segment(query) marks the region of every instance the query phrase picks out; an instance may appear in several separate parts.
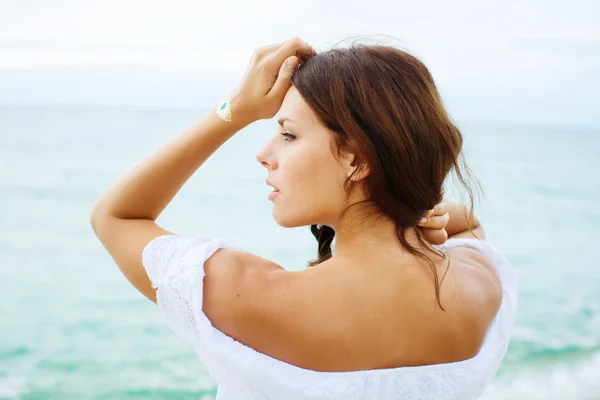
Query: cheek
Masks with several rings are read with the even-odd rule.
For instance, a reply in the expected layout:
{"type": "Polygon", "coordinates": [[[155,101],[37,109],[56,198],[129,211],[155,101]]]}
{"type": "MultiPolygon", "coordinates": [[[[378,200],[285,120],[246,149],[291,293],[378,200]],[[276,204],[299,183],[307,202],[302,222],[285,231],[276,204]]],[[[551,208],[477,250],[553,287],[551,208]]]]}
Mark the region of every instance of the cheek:
{"type": "Polygon", "coordinates": [[[286,190],[274,203],[273,216],[280,225],[287,227],[309,225],[319,223],[333,223],[342,211],[346,195],[343,191],[343,177],[336,159],[327,148],[316,146],[299,147],[290,150],[280,161],[279,167],[286,190]]]}

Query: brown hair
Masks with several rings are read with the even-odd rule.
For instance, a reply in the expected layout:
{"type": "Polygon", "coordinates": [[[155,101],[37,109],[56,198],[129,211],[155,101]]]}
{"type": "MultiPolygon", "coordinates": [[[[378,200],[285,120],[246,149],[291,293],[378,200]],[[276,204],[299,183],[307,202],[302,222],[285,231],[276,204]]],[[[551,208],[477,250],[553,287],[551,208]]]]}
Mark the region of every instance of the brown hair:
{"type": "MultiPolygon", "coordinates": [[[[292,83],[320,120],[323,125],[335,132],[332,144],[337,152],[348,148],[358,154],[362,166],[368,165],[369,173],[362,182],[369,196],[368,203],[395,221],[398,240],[410,253],[427,261],[433,273],[437,303],[443,309],[439,298],[440,284],[436,268],[430,259],[406,240],[406,229],[415,228],[426,212],[441,201],[443,184],[449,172],[454,171],[458,179],[469,195],[469,226],[473,219],[473,192],[465,178],[471,176],[462,153],[463,138],[459,130],[452,122],[444,106],[431,75],[423,63],[406,51],[391,46],[354,44],[347,48],[335,48],[309,57],[293,75],[292,83]]],[[[313,225],[310,229],[319,242],[318,259],[308,265],[314,266],[332,257],[331,244],[336,233],[331,227],[313,225]]],[[[428,249],[445,258],[444,252],[437,251],[423,237],[420,230],[416,229],[418,241],[428,249]]],[[[354,183],[349,176],[344,185],[347,192],[351,191],[354,183]]]]}

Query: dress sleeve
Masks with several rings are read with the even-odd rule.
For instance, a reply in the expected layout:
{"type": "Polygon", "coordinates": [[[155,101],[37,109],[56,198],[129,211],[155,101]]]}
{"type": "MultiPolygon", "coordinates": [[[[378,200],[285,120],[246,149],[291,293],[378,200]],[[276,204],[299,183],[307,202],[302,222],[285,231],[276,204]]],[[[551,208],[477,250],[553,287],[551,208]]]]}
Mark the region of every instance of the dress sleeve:
{"type": "Polygon", "coordinates": [[[152,284],[157,290],[157,302],[160,313],[172,330],[185,340],[192,343],[200,339],[201,323],[209,323],[202,310],[204,266],[205,261],[213,255],[220,248],[238,249],[239,248],[221,239],[201,236],[185,237],[173,235],[164,235],[156,238],[147,244],[142,253],[142,263],[152,284]]]}

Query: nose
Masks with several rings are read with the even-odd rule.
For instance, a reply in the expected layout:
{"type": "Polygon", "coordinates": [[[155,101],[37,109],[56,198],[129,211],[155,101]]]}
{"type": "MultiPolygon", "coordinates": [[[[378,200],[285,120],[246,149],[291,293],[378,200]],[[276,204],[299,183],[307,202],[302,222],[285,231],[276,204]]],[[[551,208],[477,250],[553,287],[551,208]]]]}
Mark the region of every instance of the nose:
{"type": "Polygon", "coordinates": [[[257,152],[256,157],[257,161],[264,167],[268,169],[274,169],[278,166],[272,150],[269,141],[262,149],[257,152]]]}

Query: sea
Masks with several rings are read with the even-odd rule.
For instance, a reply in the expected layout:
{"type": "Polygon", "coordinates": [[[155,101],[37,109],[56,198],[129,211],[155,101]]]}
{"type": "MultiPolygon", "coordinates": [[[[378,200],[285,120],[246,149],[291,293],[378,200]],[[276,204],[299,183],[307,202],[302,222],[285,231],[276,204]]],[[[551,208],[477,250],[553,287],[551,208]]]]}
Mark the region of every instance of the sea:
{"type": "MultiPolygon", "coordinates": [[[[148,301],[128,283],[92,231],[89,214],[96,199],[112,183],[147,156],[195,122],[208,110],[145,109],[85,106],[1,106],[0,111],[0,399],[44,400],[123,399],[214,399],[217,387],[192,349],[164,324],[154,304],[148,301]]],[[[600,239],[600,129],[457,121],[464,135],[466,160],[484,192],[474,208],[485,229],[488,241],[501,251],[519,274],[520,288],[517,321],[507,355],[482,399],[555,399],[559,400],[600,399],[600,264],[597,259],[600,239]]],[[[277,123],[270,120],[257,122],[240,131],[195,173],[159,218],[159,225],[183,235],[201,234],[222,236],[293,271],[305,268],[306,262],[316,256],[316,242],[307,227],[283,229],[272,220],[265,172],[254,155],[277,129],[277,123]]],[[[467,200],[450,177],[447,191],[458,200],[467,200]]]]}

